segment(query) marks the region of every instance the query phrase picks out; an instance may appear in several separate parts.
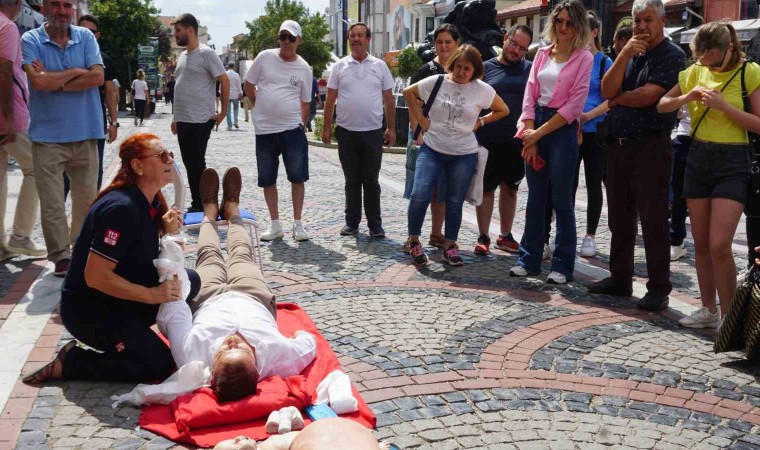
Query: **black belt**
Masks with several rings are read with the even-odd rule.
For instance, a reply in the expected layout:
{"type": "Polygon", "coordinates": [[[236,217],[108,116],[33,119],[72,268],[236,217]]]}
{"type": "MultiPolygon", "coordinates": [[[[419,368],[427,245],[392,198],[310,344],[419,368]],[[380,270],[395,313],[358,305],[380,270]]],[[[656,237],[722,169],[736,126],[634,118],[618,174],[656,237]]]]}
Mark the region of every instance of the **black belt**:
{"type": "Polygon", "coordinates": [[[629,137],[610,137],[608,141],[617,143],[621,146],[626,145],[632,145],[645,142],[653,138],[660,137],[669,137],[671,134],[671,132],[667,130],[663,130],[658,132],[652,132],[629,137]]]}

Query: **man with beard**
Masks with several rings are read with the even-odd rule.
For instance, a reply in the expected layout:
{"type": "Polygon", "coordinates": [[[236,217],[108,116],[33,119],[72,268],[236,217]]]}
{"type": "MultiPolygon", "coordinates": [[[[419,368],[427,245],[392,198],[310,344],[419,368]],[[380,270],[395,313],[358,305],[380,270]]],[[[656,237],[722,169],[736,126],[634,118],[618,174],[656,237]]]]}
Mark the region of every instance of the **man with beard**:
{"type": "Polygon", "coordinates": [[[206,167],[205,156],[208,142],[212,128],[219,125],[226,117],[229,100],[229,80],[222,63],[214,50],[198,41],[198,21],[193,15],[186,13],[175,18],[171,23],[174,28],[176,44],[186,48],[179,57],[175,72],[176,82],[174,90],[174,116],[171,125],[171,132],[177,135],[183,163],[186,169],[192,200],[189,211],[202,211],[202,206],[199,188],[200,178],[206,167]],[[215,88],[217,80],[221,85],[221,112],[215,113],[215,88]]]}
{"type": "Polygon", "coordinates": [[[513,137],[516,133],[517,121],[521,114],[523,96],[530,72],[532,63],[524,58],[534,34],[529,27],[522,25],[515,25],[505,34],[502,54],[485,62],[483,80],[493,87],[509,108],[510,113],[506,118],[487,124],[477,130],[477,137],[480,144],[488,150],[489,154],[484,175],[483,185],[484,191],[481,205],[476,207],[479,232],[479,237],[474,251],[478,254],[488,254],[490,243],[489,230],[493,209],[496,187],[500,190],[499,208],[500,232],[495,248],[514,253],[519,251],[519,244],[512,236],[511,232],[516,206],[516,196],[520,182],[525,177],[524,162],[521,156],[522,142],[513,137]]]}
{"type": "Polygon", "coordinates": [[[30,120],[29,135],[32,142],[33,161],[37,190],[46,194],[40,197],[42,228],[50,261],[55,263],[54,275],[62,277],[68,271],[71,255],[71,244],[78,234],[88,208],[95,197],[98,165],[97,140],[103,136],[102,110],[98,87],[104,83],[104,68],[98,44],[94,35],[85,28],[71,25],[74,9],[73,0],[45,0],[41,8],[47,22],[22,35],[23,68],[27,74],[30,86],[30,120]],[[72,223],[69,229],[64,203],[63,170],[70,177],[72,201],[72,223]]]}

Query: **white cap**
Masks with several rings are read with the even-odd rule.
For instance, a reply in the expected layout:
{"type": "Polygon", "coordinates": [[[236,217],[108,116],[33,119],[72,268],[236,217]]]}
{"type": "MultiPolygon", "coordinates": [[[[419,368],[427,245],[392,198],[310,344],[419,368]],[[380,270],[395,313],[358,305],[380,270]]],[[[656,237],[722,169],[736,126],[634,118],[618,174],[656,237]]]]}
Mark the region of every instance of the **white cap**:
{"type": "Polygon", "coordinates": [[[278,33],[284,30],[288,31],[292,35],[296,37],[301,37],[301,28],[299,24],[295,21],[291,20],[287,20],[282,23],[278,33]]]}

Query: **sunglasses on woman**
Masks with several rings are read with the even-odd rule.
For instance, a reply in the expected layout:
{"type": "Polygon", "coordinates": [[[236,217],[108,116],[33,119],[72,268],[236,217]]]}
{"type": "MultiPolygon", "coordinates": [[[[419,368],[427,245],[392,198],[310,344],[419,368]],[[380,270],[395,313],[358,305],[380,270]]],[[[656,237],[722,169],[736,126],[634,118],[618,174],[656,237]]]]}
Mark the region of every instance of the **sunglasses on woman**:
{"type": "Polygon", "coordinates": [[[286,34],[284,33],[279,35],[278,37],[280,41],[283,41],[287,40],[292,43],[296,41],[296,37],[290,34],[286,34]]]}
{"type": "Polygon", "coordinates": [[[164,150],[159,153],[152,154],[150,155],[142,156],[136,159],[144,159],[154,157],[159,157],[163,163],[170,163],[174,158],[173,152],[167,151],[168,150],[164,150]]]}
{"type": "Polygon", "coordinates": [[[555,25],[561,25],[563,24],[570,28],[573,28],[575,24],[574,23],[573,21],[564,19],[559,17],[554,17],[553,21],[555,25]]]}

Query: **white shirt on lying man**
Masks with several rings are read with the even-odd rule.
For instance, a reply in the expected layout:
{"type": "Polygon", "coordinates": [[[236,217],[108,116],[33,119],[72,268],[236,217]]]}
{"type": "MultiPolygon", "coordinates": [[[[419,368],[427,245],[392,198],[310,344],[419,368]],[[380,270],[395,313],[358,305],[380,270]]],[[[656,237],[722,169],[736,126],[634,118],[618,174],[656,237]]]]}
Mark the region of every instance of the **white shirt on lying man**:
{"type": "Polygon", "coordinates": [[[312,362],[316,355],[316,342],[314,336],[304,331],[298,331],[294,338],[287,338],[279,332],[275,319],[262,304],[246,295],[235,292],[227,292],[206,300],[193,316],[189,306],[183,301],[162,304],[157,317],[158,329],[169,339],[172,354],[178,368],[192,361],[201,361],[210,369],[213,365],[215,355],[221,345],[226,343],[228,337],[236,333],[243,337],[254,349],[256,366],[260,380],[275,375],[283,378],[298,374],[312,362]]]}

